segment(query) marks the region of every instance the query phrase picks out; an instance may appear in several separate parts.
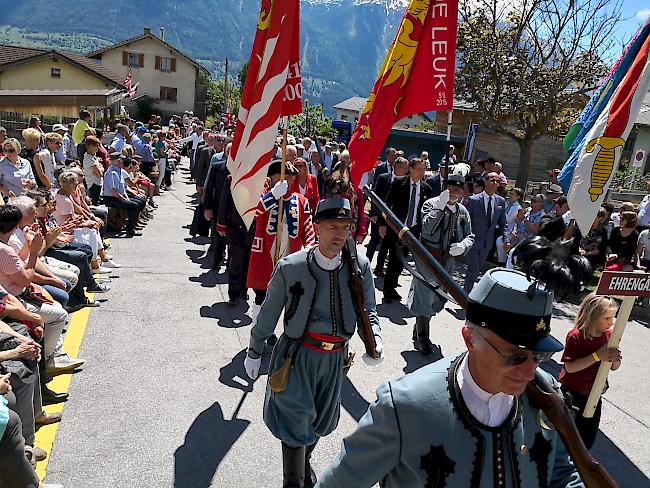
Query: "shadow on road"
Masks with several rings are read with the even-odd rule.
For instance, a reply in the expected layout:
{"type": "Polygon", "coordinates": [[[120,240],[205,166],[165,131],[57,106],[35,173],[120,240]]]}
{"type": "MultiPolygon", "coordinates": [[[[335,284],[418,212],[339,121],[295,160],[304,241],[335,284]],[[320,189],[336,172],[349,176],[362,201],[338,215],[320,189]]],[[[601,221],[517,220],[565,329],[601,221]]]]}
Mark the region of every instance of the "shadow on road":
{"type": "Polygon", "coordinates": [[[228,277],[226,273],[219,274],[215,270],[211,270],[194,277],[189,277],[190,282],[200,283],[202,287],[212,288],[219,284],[226,284],[228,281],[228,277]]]}
{"type": "Polygon", "coordinates": [[[202,306],[200,309],[200,317],[213,318],[218,319],[218,326],[226,328],[239,328],[251,324],[251,320],[246,313],[248,307],[247,303],[243,302],[239,305],[235,306],[231,306],[223,302],[213,304],[212,306],[202,306]]]}
{"type": "Polygon", "coordinates": [[[388,318],[393,323],[397,325],[406,325],[406,321],[405,318],[411,318],[413,315],[406,306],[398,302],[393,301],[389,303],[381,303],[376,305],[377,313],[380,317],[388,318]]]}
{"type": "Polygon", "coordinates": [[[341,392],[341,403],[344,409],[358,422],[359,422],[361,418],[366,412],[370,404],[364,399],[347,376],[344,376],[341,392]]]}
{"type": "MultiPolygon", "coordinates": [[[[253,383],[248,376],[243,366],[243,364],[246,354],[246,349],[244,349],[233,358],[230,363],[220,369],[219,380],[221,383],[229,387],[238,389],[248,393],[253,390],[253,383]]],[[[268,374],[268,369],[270,362],[270,354],[263,354],[260,369],[259,378],[268,374]]],[[[264,380],[260,382],[265,383],[264,380]]]]}
{"type": "Polygon", "coordinates": [[[189,249],[185,251],[187,255],[194,264],[199,264],[201,269],[210,269],[212,264],[213,257],[211,255],[205,256],[205,251],[202,249],[189,249]]]}
{"type": "Polygon", "coordinates": [[[234,418],[228,420],[224,418],[222,407],[216,402],[197,417],[190,427],[185,437],[184,443],[174,453],[175,462],[174,471],[174,488],[209,488],[217,468],[229,450],[249,425],[250,421],[234,418]]]}
{"type": "Polygon", "coordinates": [[[401,356],[405,359],[406,364],[403,370],[406,375],[424,366],[435,362],[443,358],[443,355],[440,346],[433,344],[433,354],[429,355],[424,355],[418,351],[405,351],[401,352],[401,356]]]}

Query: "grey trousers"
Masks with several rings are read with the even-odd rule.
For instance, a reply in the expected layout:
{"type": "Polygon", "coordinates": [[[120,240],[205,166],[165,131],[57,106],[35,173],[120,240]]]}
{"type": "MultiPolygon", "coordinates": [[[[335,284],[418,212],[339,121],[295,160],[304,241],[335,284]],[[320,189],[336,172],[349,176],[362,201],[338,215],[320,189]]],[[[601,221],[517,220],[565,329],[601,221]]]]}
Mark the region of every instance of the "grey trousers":
{"type": "Polygon", "coordinates": [[[17,413],[13,410],[15,402],[15,398],[11,391],[5,395],[9,403],[9,418],[3,434],[0,438],[0,485],[4,488],[37,488],[39,481],[34,470],[28,460],[25,454],[25,444],[22,433],[21,419],[17,413]]]}
{"type": "Polygon", "coordinates": [[[488,256],[490,249],[485,249],[472,247],[466,257],[467,267],[467,271],[464,286],[464,290],[467,294],[471,291],[480,273],[480,271],[488,256]]]}
{"type": "Polygon", "coordinates": [[[35,381],[31,383],[24,383],[17,375],[12,373],[10,380],[13,392],[16,398],[16,405],[13,409],[19,416],[22,423],[22,434],[27,445],[33,446],[35,438],[35,417],[39,416],[43,412],[40,382],[39,374],[35,374],[35,381]]]}

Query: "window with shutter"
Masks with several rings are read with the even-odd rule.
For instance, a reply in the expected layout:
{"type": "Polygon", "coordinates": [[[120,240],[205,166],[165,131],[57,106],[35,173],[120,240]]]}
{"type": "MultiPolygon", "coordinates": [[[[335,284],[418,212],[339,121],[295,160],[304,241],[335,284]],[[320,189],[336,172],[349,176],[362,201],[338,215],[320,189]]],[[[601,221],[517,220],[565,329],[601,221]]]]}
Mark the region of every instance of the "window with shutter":
{"type": "Polygon", "coordinates": [[[176,72],[176,58],[172,58],[171,61],[171,70],[172,72],[176,72]]]}
{"type": "Polygon", "coordinates": [[[139,57],[138,53],[128,52],[128,66],[131,67],[136,68],[140,66],[139,63],[139,57]]]}
{"type": "Polygon", "coordinates": [[[161,58],[160,56],[156,56],[155,59],[155,68],[156,70],[160,70],[161,68],[161,58]]]}
{"type": "Polygon", "coordinates": [[[123,51],[123,65],[126,66],[129,64],[129,54],[127,51],[123,51]]]}
{"type": "Polygon", "coordinates": [[[171,88],[171,95],[170,100],[176,102],[177,100],[177,88],[171,88]]]}
{"type": "Polygon", "coordinates": [[[144,67],[144,54],[140,53],[139,55],[138,53],[138,63],[139,67],[144,67]]]}
{"type": "Polygon", "coordinates": [[[160,88],[160,100],[165,100],[166,98],[166,87],[162,86],[160,88]]]}

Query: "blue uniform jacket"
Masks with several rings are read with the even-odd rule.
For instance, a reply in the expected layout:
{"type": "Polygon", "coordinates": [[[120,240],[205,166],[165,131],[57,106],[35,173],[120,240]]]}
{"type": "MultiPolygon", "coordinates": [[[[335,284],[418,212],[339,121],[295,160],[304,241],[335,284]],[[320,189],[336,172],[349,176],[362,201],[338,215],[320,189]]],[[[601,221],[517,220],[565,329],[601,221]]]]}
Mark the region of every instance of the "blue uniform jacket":
{"type": "MultiPolygon", "coordinates": [[[[456,379],[457,370],[463,359],[462,355],[455,358],[447,358],[421,368],[397,380],[382,384],[377,391],[377,399],[360,421],[357,431],[343,441],[341,453],[320,478],[316,488],[369,488],[379,481],[382,487],[399,488],[471,487],[576,488],[584,486],[556,432],[542,429],[538,418],[539,410],[531,406],[526,394],[516,398],[509,416],[499,428],[484,426],[474,419],[463,401],[456,379]]],[[[557,383],[547,376],[557,388],[557,383]]]]}
{"type": "MultiPolygon", "coordinates": [[[[288,255],[279,261],[270,280],[265,300],[261,307],[256,324],[251,333],[250,348],[257,353],[261,353],[265,341],[274,331],[281,313],[284,309],[284,332],[290,339],[299,339],[303,337],[311,321],[314,300],[318,290],[318,283],[312,268],[317,265],[313,257],[314,247],[288,255]]],[[[357,318],[348,284],[349,270],[345,260],[338,274],[339,284],[339,297],[332,296],[333,324],[339,337],[349,340],[354,333],[357,323],[357,318]]],[[[363,279],[365,305],[374,334],[381,339],[381,331],[376,309],[374,282],[369,261],[362,253],[357,258],[363,279]]]]}

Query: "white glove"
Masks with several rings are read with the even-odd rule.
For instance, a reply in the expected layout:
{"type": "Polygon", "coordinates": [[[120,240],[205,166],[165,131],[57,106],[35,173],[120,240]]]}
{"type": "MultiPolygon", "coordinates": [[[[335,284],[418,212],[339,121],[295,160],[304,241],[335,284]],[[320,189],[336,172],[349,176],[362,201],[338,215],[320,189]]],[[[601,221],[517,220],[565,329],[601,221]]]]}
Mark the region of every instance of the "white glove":
{"type": "Polygon", "coordinates": [[[465,247],[463,244],[457,243],[452,243],[449,249],[449,254],[454,257],[462,255],[465,251],[465,247]]]}
{"type": "Polygon", "coordinates": [[[449,190],[445,189],[438,197],[434,197],[433,207],[434,209],[443,210],[447,204],[449,200],[449,190]]]}
{"type": "Polygon", "coordinates": [[[570,210],[568,211],[562,215],[563,220],[565,225],[568,225],[572,217],[571,211],[570,210]]]}
{"type": "Polygon", "coordinates": [[[258,378],[261,365],[261,357],[255,359],[251,357],[247,354],[244,360],[244,367],[246,372],[250,379],[255,380],[258,378]]]}
{"type": "Polygon", "coordinates": [[[288,184],[286,180],[282,180],[284,181],[279,181],[276,183],[271,191],[272,194],[275,199],[279,199],[285,195],[288,189],[288,184]]]}
{"type": "Polygon", "coordinates": [[[382,341],[379,337],[375,336],[375,340],[376,344],[375,351],[380,355],[376,359],[371,357],[366,353],[363,354],[362,358],[366,364],[371,366],[375,366],[383,362],[384,358],[383,349],[383,345],[382,341]]]}

